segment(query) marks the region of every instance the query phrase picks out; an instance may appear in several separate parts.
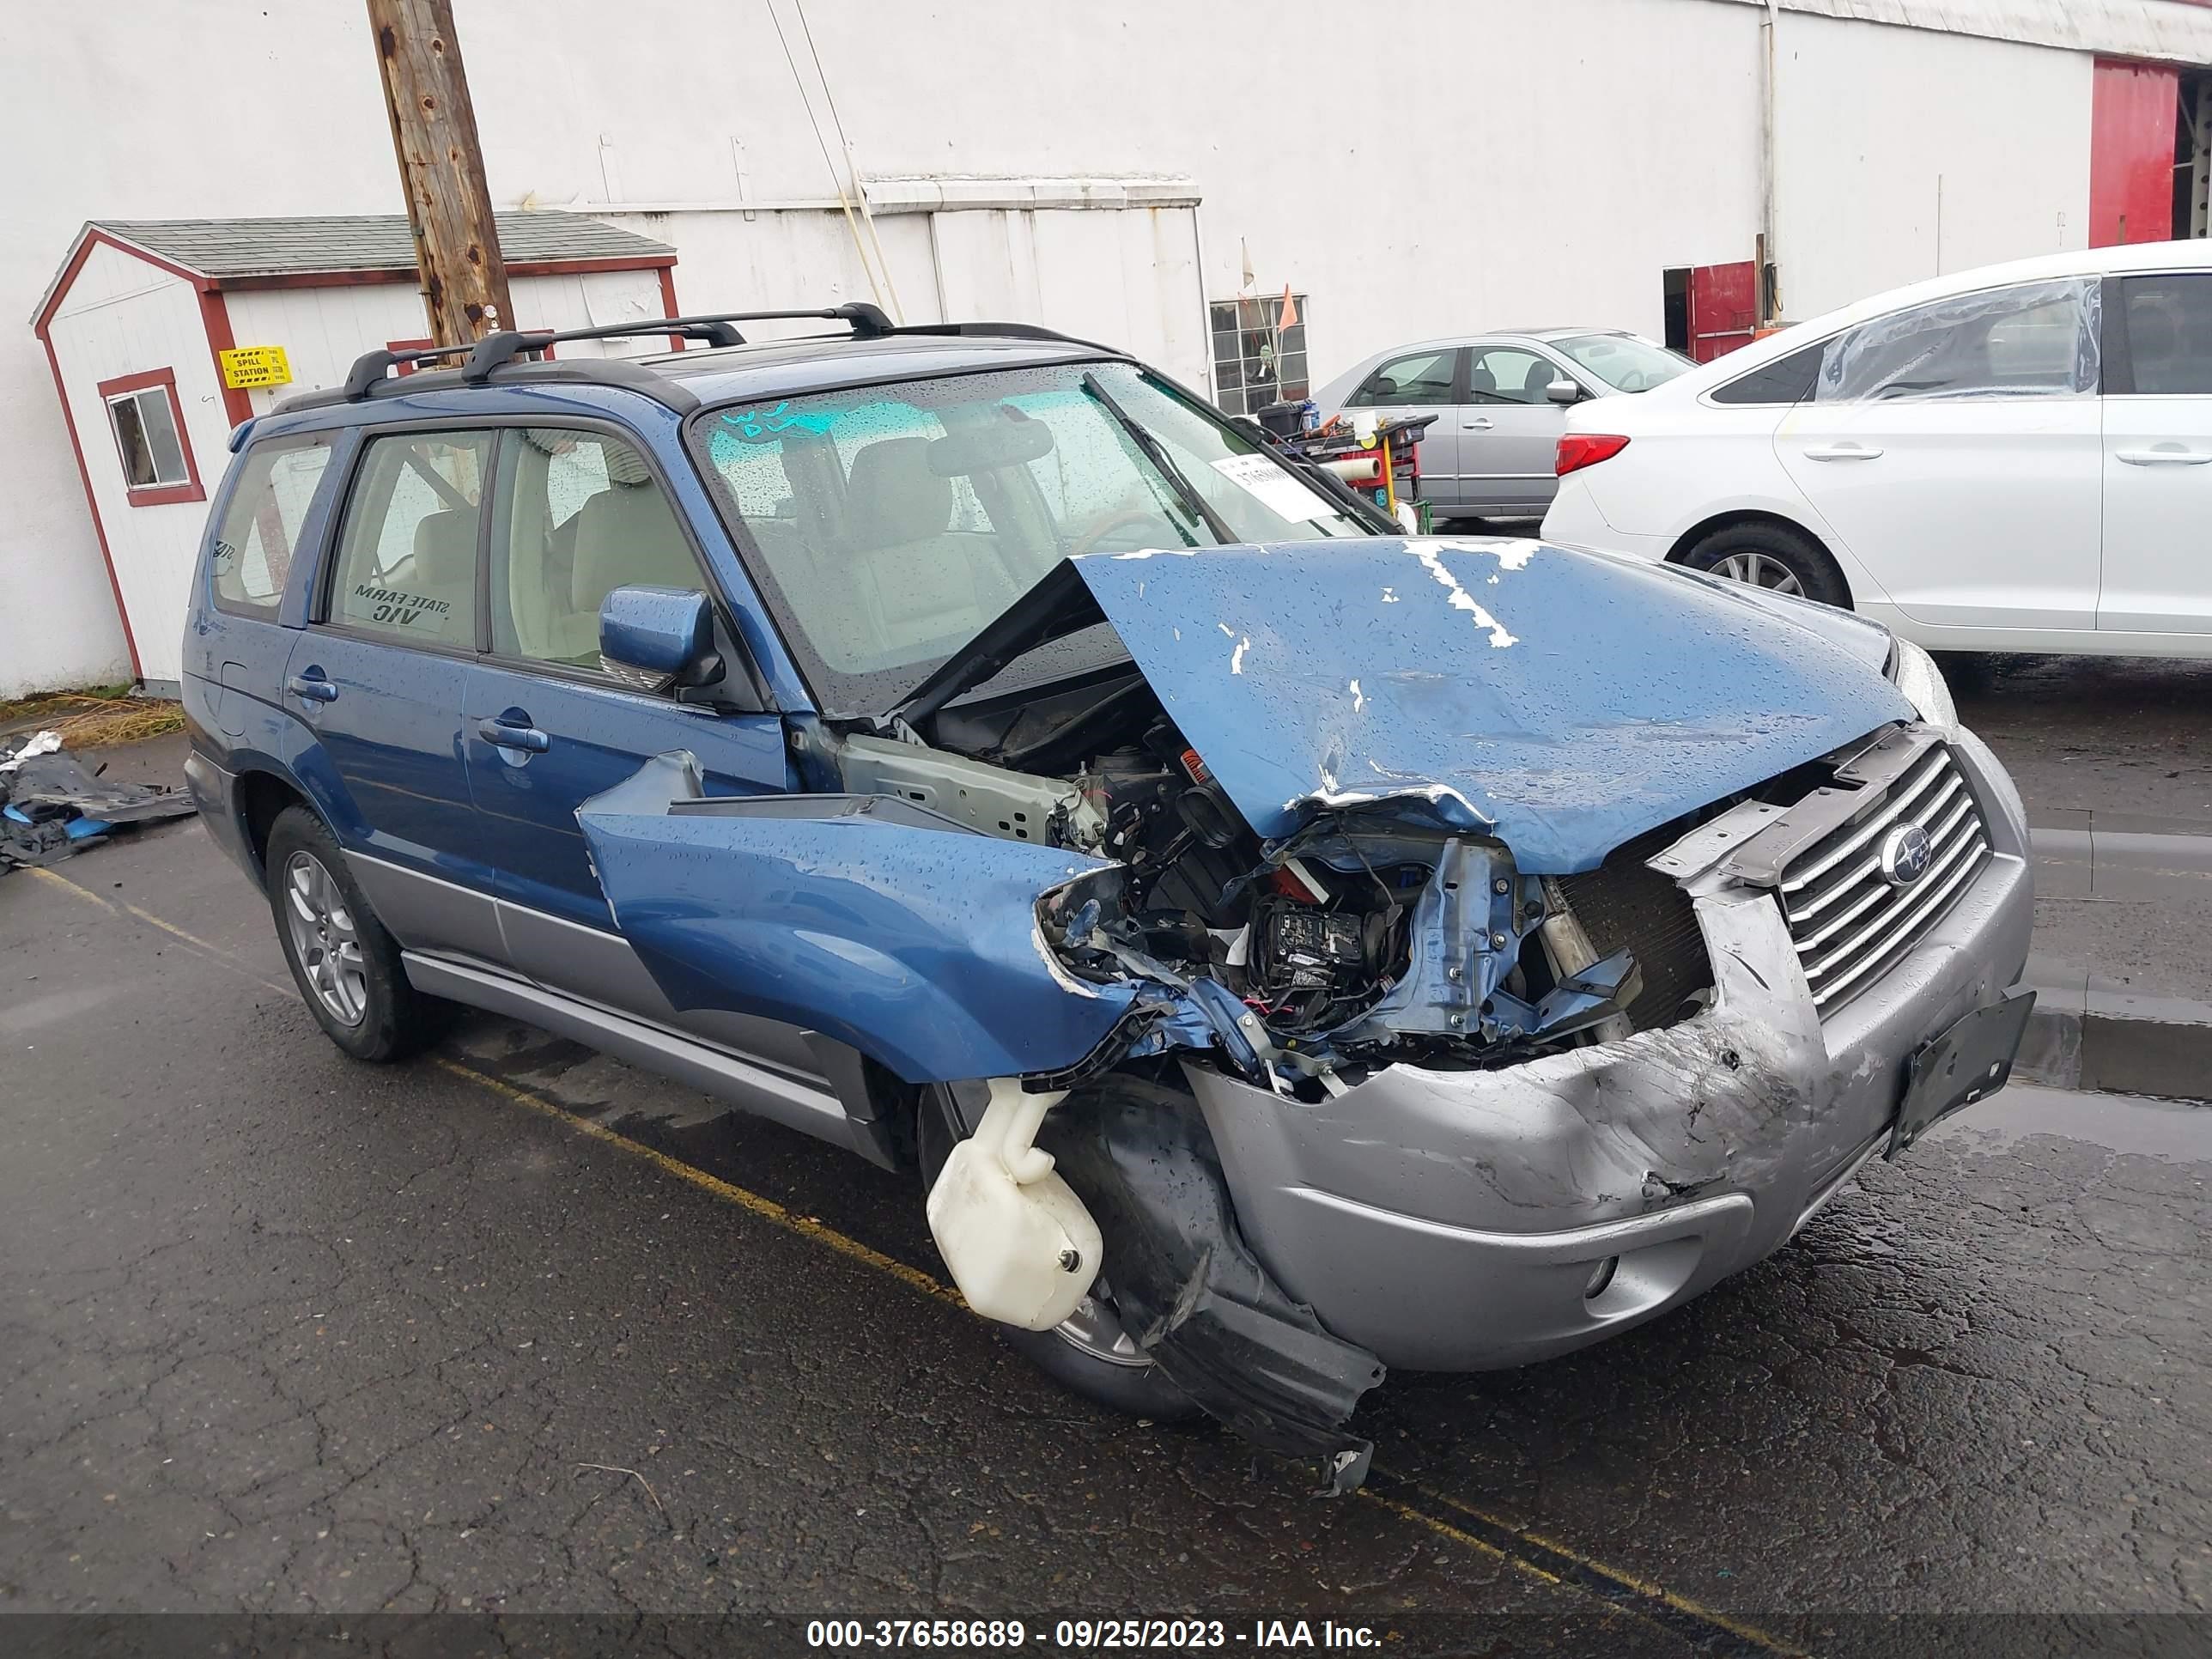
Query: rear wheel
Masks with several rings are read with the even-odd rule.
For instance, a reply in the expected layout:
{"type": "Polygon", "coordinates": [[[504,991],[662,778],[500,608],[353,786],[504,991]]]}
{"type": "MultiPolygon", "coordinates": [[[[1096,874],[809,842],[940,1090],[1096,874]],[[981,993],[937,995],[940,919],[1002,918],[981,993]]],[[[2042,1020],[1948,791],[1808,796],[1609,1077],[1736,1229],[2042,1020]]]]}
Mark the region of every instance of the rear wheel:
{"type": "MultiPolygon", "coordinates": [[[[1175,1420],[1197,1415],[1198,1407],[1158,1370],[1122,1327],[1114,1306],[1109,1288],[1102,1277],[1071,1318],[1049,1331],[1035,1332],[1002,1324],[993,1327],[1006,1342],[1040,1370],[1069,1389],[1111,1409],[1152,1420],[1175,1420]]],[[[958,1137],[940,1090],[927,1091],[918,1114],[917,1149],[925,1195],[934,1183],[958,1137]]]]}
{"type": "Polygon", "coordinates": [[[402,1059],[432,1042],[445,1030],[453,1006],[417,992],[405,976],[398,943],[380,924],[354,879],[331,834],[312,811],[296,805],[280,812],[270,828],[264,856],[264,878],[280,944],[310,1012],[339,1048],[356,1059],[379,1062],[402,1059]]]}
{"type": "Polygon", "coordinates": [[[1850,598],[1847,586],[1831,557],[1811,537],[1790,526],[1768,520],[1747,520],[1725,526],[1701,538],[1681,556],[1680,562],[1687,568],[1771,591],[1849,608],[1850,598]]]}

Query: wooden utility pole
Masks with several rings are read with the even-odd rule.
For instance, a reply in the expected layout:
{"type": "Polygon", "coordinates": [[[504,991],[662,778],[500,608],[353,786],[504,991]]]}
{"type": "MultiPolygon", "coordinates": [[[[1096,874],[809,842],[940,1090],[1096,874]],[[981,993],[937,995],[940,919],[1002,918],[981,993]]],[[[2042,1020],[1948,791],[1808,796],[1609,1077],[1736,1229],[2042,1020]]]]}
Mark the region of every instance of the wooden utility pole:
{"type": "Polygon", "coordinates": [[[450,0],[366,0],[414,238],[422,290],[434,344],[463,344],[514,323],[507,277],[491,209],[478,138],[450,0]]]}

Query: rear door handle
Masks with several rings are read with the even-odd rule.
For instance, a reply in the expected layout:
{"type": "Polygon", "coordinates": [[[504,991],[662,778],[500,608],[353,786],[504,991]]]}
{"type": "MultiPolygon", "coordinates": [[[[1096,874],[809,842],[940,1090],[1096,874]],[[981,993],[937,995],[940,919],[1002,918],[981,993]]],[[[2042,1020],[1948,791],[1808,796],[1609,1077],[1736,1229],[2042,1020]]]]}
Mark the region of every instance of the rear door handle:
{"type": "Polygon", "coordinates": [[[2117,451],[2117,459],[2124,463],[2135,465],[2200,465],[2212,461],[2212,452],[2184,449],[2178,447],[2117,451]]]}
{"type": "Polygon", "coordinates": [[[1462,430],[1492,430],[1494,423],[1486,417],[1479,417],[1462,422],[1462,430]]]}
{"type": "Polygon", "coordinates": [[[318,674],[291,677],[288,682],[288,688],[292,694],[305,701],[327,703],[334,701],[340,696],[337,685],[318,674]]]}
{"type": "Polygon", "coordinates": [[[544,753],[550,748],[550,738],[544,732],[532,727],[507,724],[494,719],[486,719],[479,722],[478,733],[486,743],[498,748],[522,750],[532,753],[544,753]]]}
{"type": "Polygon", "coordinates": [[[1883,453],[1882,448],[1851,443],[1844,443],[1830,446],[1808,447],[1802,452],[1807,459],[1823,462],[1865,460],[1880,458],[1883,453]]]}

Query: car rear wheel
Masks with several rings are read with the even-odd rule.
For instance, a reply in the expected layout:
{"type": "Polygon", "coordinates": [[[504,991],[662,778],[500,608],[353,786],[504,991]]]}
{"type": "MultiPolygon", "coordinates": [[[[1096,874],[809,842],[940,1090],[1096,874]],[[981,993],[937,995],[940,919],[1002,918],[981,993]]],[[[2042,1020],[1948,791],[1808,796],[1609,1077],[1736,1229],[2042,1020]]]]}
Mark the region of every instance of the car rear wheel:
{"type": "Polygon", "coordinates": [[[1745,521],[1726,526],[1703,538],[1681,556],[1680,562],[1687,568],[1774,592],[1848,608],[1851,603],[1848,587],[1831,557],[1808,536],[1788,526],[1767,521],[1745,521]]]}
{"type": "MultiPolygon", "coordinates": [[[[1064,1387],[1112,1410],[1160,1422],[1196,1416],[1199,1407],[1160,1371],[1121,1326],[1103,1277],[1069,1319],[1049,1331],[1035,1332],[1002,1324],[993,1327],[1009,1346],[1064,1387]]],[[[926,1091],[919,1114],[916,1139],[925,1195],[933,1186],[958,1136],[940,1090],[926,1091]]]]}
{"type": "Polygon", "coordinates": [[[446,1029],[453,1006],[420,994],[406,978],[398,944],[382,926],[361,891],[329,830],[307,808],[295,805],[280,813],[270,828],[264,855],[266,886],[280,943],[308,1009],[336,1045],[353,1058],[375,1062],[399,1060],[429,1044],[446,1029]]]}

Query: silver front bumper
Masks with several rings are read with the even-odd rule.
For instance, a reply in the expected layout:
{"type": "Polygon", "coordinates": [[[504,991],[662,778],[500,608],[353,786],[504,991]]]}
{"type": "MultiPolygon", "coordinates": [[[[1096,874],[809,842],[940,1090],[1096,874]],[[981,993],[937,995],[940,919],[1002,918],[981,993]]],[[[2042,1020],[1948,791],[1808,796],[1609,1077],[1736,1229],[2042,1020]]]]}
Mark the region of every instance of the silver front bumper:
{"type": "Polygon", "coordinates": [[[1694,905],[1716,969],[1715,1005],[1692,1021],[1496,1071],[1434,1071],[1394,1066],[1319,1105],[1305,1105],[1194,1066],[1186,1069],[1221,1157],[1243,1231],[1267,1270],[1331,1330],[1401,1369],[1457,1370],[1512,1367],[1573,1350],[1676,1305],[1778,1249],[1881,1145],[1903,1093],[1908,1059],[1921,1044],[2015,982],[2027,957],[2033,903],[2016,798],[1983,747],[1969,738],[1960,750],[1989,819],[1994,856],[1949,913],[1872,987],[1819,1020],[1781,910],[1768,893],[1736,885],[1697,894],[1694,905]],[[1608,1261],[1610,1279],[1587,1295],[1608,1261]]]}

